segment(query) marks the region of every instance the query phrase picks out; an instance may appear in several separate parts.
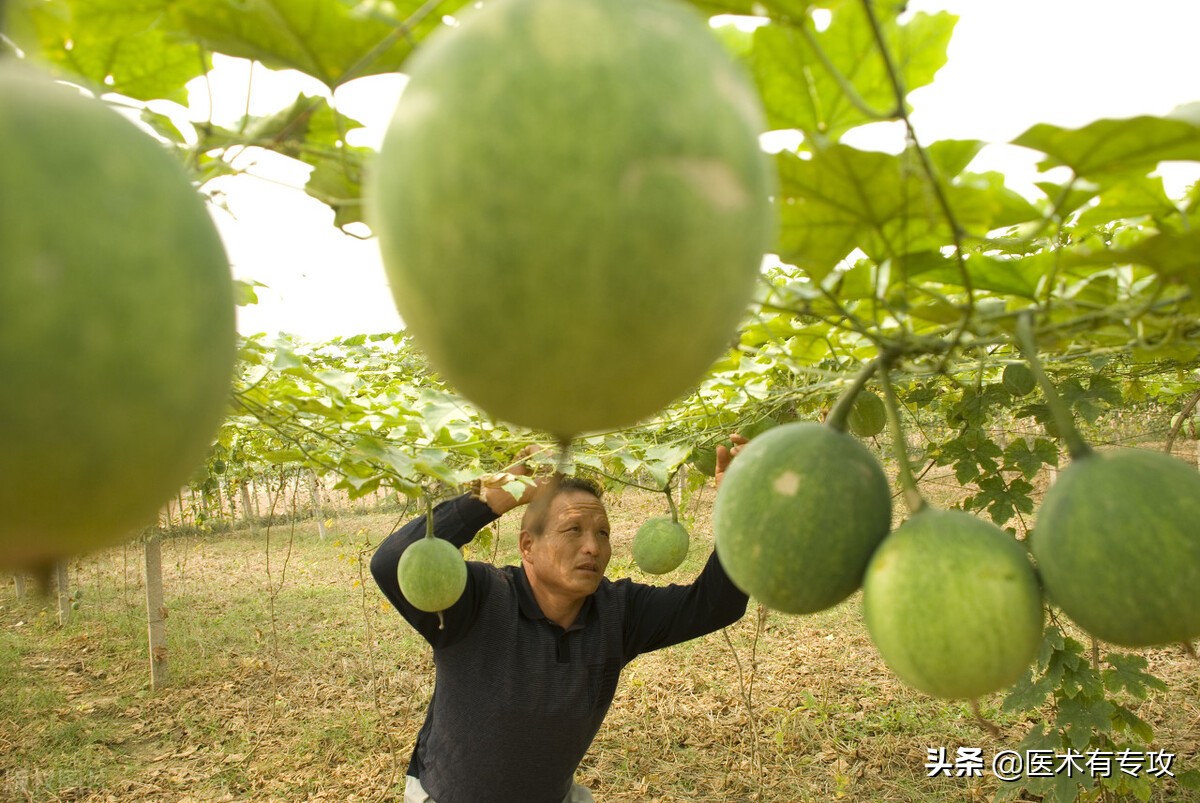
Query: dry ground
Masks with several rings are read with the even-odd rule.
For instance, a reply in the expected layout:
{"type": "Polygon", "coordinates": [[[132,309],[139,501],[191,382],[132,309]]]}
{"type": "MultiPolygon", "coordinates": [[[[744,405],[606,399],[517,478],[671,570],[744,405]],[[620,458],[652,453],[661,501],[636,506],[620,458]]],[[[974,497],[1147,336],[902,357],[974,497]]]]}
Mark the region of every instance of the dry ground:
{"type": "MultiPolygon", "coordinates": [[[[330,539],[318,540],[313,523],[275,525],[267,532],[171,537],[162,546],[173,684],[161,691],[149,691],[140,552],[135,544],[73,562],[72,579],[81,595],[71,620],[60,628],[45,599],[15,597],[11,583],[0,595],[0,800],[143,801],[356,801],[398,799],[403,771],[432,688],[431,654],[378,595],[364,566],[371,550],[406,514],[397,512],[336,519],[330,539]]],[[[1001,727],[998,737],[986,733],[963,704],[938,701],[908,690],[882,665],[864,629],[857,595],[829,612],[798,618],[751,609],[741,622],[721,633],[641,657],[628,668],[609,716],[578,774],[602,801],[973,801],[990,799],[998,786],[995,778],[927,778],[924,764],[929,748],[983,747],[986,753],[1017,746],[1032,720],[999,712],[1000,694],[983,701],[983,712],[1001,727]]],[[[1155,726],[1158,748],[1176,753],[1177,771],[1200,766],[1200,673],[1195,659],[1166,648],[1145,653],[1171,690],[1139,705],[1139,714],[1155,726]]],[[[628,491],[609,500],[615,533],[610,576],[639,575],[628,557],[628,543],[641,520],[666,510],[660,496],[628,491]]],[[[713,492],[708,488],[690,501],[694,546],[683,569],[650,582],[687,581],[712,549],[708,518],[713,492]]],[[[482,557],[511,562],[516,538],[507,519],[482,557]]],[[[924,487],[961,495],[951,476],[931,476],[924,487]]],[[[1200,800],[1166,784],[1157,800],[1200,800]]]]}

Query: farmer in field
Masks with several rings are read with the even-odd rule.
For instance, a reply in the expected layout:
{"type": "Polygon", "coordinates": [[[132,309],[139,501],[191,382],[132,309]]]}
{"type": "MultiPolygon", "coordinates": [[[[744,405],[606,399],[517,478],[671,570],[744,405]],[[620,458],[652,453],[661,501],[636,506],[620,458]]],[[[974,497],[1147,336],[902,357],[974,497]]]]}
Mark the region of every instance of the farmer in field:
{"type": "MultiPolygon", "coordinates": [[[[496,483],[482,483],[478,494],[466,494],[438,505],[433,511],[435,535],[462,547],[481,529],[511,509],[526,504],[519,539],[521,566],[500,567],[469,561],[468,582],[462,597],[440,617],[416,609],[401,595],[396,568],[404,549],[426,534],[425,516],[415,519],[384,540],[373,557],[370,569],[385,596],[433,647],[436,670],[435,691],[408,767],[405,803],[569,803],[594,800],[588,788],[573,783],[573,775],[609,709],[622,668],[637,655],[704,635],[739,620],[749,601],[729,580],[713,552],[698,578],[690,585],[650,586],[625,579],[613,582],[603,576],[611,555],[609,522],[598,486],[575,477],[543,477],[517,500],[496,483]]],[[[733,454],[721,446],[718,457],[718,483],[733,454]]],[[[528,475],[530,470],[520,461],[508,473],[528,475]]]]}

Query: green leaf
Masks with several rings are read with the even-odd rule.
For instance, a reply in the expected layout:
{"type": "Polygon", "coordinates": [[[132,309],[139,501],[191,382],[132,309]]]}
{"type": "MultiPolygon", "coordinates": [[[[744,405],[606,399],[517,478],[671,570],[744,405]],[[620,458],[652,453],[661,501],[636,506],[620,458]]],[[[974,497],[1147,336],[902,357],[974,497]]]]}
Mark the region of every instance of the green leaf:
{"type": "Polygon", "coordinates": [[[1004,470],[1011,470],[1020,471],[1025,480],[1030,480],[1037,476],[1045,465],[1057,465],[1059,452],[1053,443],[1043,438],[1034,439],[1032,447],[1023,439],[1014,440],[1004,451],[1004,470]]]}
{"type": "Polygon", "coordinates": [[[1176,774],[1176,783],[1181,788],[1193,790],[1200,790],[1200,769],[1190,769],[1176,774]]]}
{"type": "Polygon", "coordinates": [[[1152,726],[1123,705],[1115,705],[1112,720],[1114,731],[1131,734],[1143,743],[1148,745],[1153,742],[1153,730],[1152,726]]]}
{"type": "Polygon", "coordinates": [[[379,438],[371,436],[363,436],[356,441],[355,448],[361,455],[393,471],[401,478],[411,481],[415,480],[414,475],[416,471],[413,458],[399,448],[379,438]]]}
{"type": "Polygon", "coordinates": [[[1093,183],[1073,177],[1069,180],[1059,183],[1043,180],[1033,184],[1044,193],[1053,206],[1055,212],[1064,217],[1084,206],[1098,195],[1099,187],[1093,183]]]}
{"type": "MultiPolygon", "coordinates": [[[[835,140],[853,126],[895,117],[899,102],[861,3],[836,0],[828,5],[833,14],[827,27],[818,33],[808,16],[792,20],[792,24],[769,24],[754,32],[749,60],[767,112],[771,129],[799,129],[809,136],[835,140]]],[[[904,25],[896,21],[897,4],[876,4],[876,13],[902,85],[910,92],[931,82],[935,73],[945,64],[948,44],[957,17],[946,12],[916,14],[904,25]]]]}
{"type": "Polygon", "coordinates": [[[1049,790],[1050,794],[1041,803],[1074,803],[1078,800],[1080,786],[1091,787],[1096,782],[1087,773],[1070,775],[1060,772],[1053,775],[1050,779],[1049,790]]]}
{"type": "Polygon", "coordinates": [[[329,152],[308,152],[301,159],[314,167],[305,188],[306,193],[330,207],[334,212],[334,225],[341,229],[352,223],[363,222],[365,218],[363,203],[361,196],[364,166],[372,153],[370,149],[357,146],[341,145],[329,152]]]}
{"type": "Polygon", "coordinates": [[[986,509],[991,519],[998,525],[1005,525],[1018,511],[1027,515],[1033,513],[1034,503],[1032,496],[1033,486],[1019,477],[1007,483],[1001,474],[992,473],[979,479],[977,483],[980,491],[967,500],[968,509],[986,509]]]}
{"type": "Polygon", "coordinates": [[[1129,247],[1087,248],[1071,249],[1063,252],[1063,263],[1069,266],[1138,264],[1147,266],[1160,275],[1165,281],[1182,284],[1190,289],[1194,297],[1200,297],[1200,230],[1191,229],[1180,233],[1165,231],[1154,234],[1129,247]]]}
{"type": "Polygon", "coordinates": [[[14,0],[9,15],[10,36],[29,56],[51,66],[56,72],[99,91],[114,92],[140,100],[165,99],[187,105],[186,82],[206,73],[210,66],[209,55],[170,26],[162,24],[175,0],[14,0]]]}
{"type": "MultiPolygon", "coordinates": [[[[1039,282],[1045,275],[1045,261],[1037,256],[1020,258],[1003,258],[974,253],[970,253],[965,256],[963,263],[973,290],[977,292],[990,292],[1032,299],[1036,298],[1039,282]]],[[[921,276],[922,282],[934,282],[959,287],[965,286],[958,262],[950,257],[941,257],[934,269],[923,272],[921,276]]]]}
{"type": "Polygon", "coordinates": [[[1036,680],[1034,670],[1027,670],[1006,695],[1002,705],[1002,710],[1007,712],[1018,711],[1032,711],[1042,706],[1054,689],[1054,681],[1044,675],[1038,676],[1036,680]]]}
{"type": "Polygon", "coordinates": [[[234,279],[235,303],[239,306],[250,306],[258,303],[258,298],[256,288],[266,286],[258,281],[239,279],[234,279]]]}
{"type": "Polygon", "coordinates": [[[985,173],[964,173],[957,177],[946,189],[947,200],[954,213],[955,220],[966,235],[982,239],[990,231],[1030,221],[1039,221],[1043,216],[1039,210],[1019,193],[1006,186],[1004,174],[992,171],[985,173]]]}
{"type": "Polygon", "coordinates": [[[1179,210],[1166,194],[1161,177],[1136,174],[1102,191],[1098,198],[1098,202],[1082,212],[1078,220],[1080,226],[1102,226],[1121,219],[1151,218],[1156,219],[1179,216],[1179,210]]]}
{"type": "Polygon", "coordinates": [[[453,422],[468,421],[470,417],[461,400],[451,395],[432,388],[425,388],[420,391],[416,408],[429,431],[435,433],[453,422]]]}
{"type": "Polygon", "coordinates": [[[1200,125],[1186,120],[1147,116],[1139,116],[1127,119],[1108,119],[1098,120],[1078,129],[1068,129],[1045,123],[1035,125],[1013,140],[1014,144],[1043,152],[1048,156],[1038,166],[1043,170],[1066,165],[1078,176],[1091,177],[1151,170],[1161,161],[1200,161],[1200,125]]]}
{"type": "Polygon", "coordinates": [[[645,467],[658,485],[665,487],[671,474],[688,459],[692,449],[691,444],[686,443],[668,444],[652,445],[645,450],[645,467]]]}
{"type": "Polygon", "coordinates": [[[1088,386],[1085,388],[1078,378],[1073,377],[1059,384],[1058,389],[1064,401],[1090,423],[1094,424],[1106,409],[1121,405],[1122,399],[1119,386],[1110,378],[1097,373],[1088,378],[1088,386]]]}
{"type": "Polygon", "coordinates": [[[1091,743],[1093,733],[1111,733],[1113,726],[1114,705],[1102,697],[1098,698],[1082,695],[1072,697],[1065,697],[1059,701],[1056,726],[1063,730],[1065,739],[1068,745],[1082,751],[1091,743]]]}
{"type": "Polygon", "coordinates": [[[304,359],[295,353],[292,347],[285,343],[281,342],[276,345],[274,360],[272,366],[273,369],[280,372],[298,369],[302,369],[307,367],[304,359]]]}
{"type": "Polygon", "coordinates": [[[936,250],[951,239],[950,229],[932,203],[932,193],[915,163],[902,164],[900,157],[836,144],[809,154],[780,153],[777,162],[780,183],[778,195],[781,220],[779,255],[786,262],[804,269],[814,280],[821,281],[857,246],[878,263],[899,254],[936,250]]]}
{"type": "MultiPolygon", "coordinates": [[[[915,278],[965,286],[958,263],[938,253],[955,239],[931,181],[913,151],[893,155],[836,144],[800,153],[782,153],[776,158],[780,183],[778,197],[781,226],[779,256],[786,262],[803,268],[814,280],[821,281],[857,247],[878,265],[891,260],[893,284],[915,278]]],[[[967,175],[945,189],[957,225],[979,238],[998,227],[1039,218],[1040,212],[1003,184],[1000,174],[967,175]]],[[[978,271],[978,288],[1032,297],[1045,270],[1043,266],[971,257],[967,264],[978,271]]],[[[961,318],[961,311],[952,311],[953,318],[961,318]]]]}
{"type": "Polygon", "coordinates": [[[464,0],[445,0],[437,5],[437,13],[428,13],[428,5],[418,0],[404,0],[384,6],[373,2],[345,0],[177,0],[172,4],[172,22],[212,51],[258,61],[273,69],[294,69],[313,77],[332,89],[356,77],[396,71],[412,51],[412,42],[421,40],[441,26],[442,17],[459,11],[465,4],[464,0]]]}
{"type": "Polygon", "coordinates": [[[362,123],[333,109],[325,97],[301,94],[289,106],[267,115],[243,118],[235,135],[239,144],[255,145],[295,158],[301,158],[310,148],[333,148],[344,145],[348,132],[364,127],[362,123]]]}
{"type": "Polygon", "coordinates": [[[1148,689],[1164,691],[1168,688],[1162,680],[1145,671],[1148,665],[1146,658],[1138,654],[1110,653],[1105,655],[1104,661],[1107,666],[1101,673],[1105,687],[1112,692],[1126,691],[1136,699],[1146,699],[1148,689]]]}
{"type": "Polygon", "coordinates": [[[951,179],[959,175],[981,151],[986,143],[978,140],[940,140],[932,143],[926,147],[926,151],[933,165],[944,178],[951,179]]]}

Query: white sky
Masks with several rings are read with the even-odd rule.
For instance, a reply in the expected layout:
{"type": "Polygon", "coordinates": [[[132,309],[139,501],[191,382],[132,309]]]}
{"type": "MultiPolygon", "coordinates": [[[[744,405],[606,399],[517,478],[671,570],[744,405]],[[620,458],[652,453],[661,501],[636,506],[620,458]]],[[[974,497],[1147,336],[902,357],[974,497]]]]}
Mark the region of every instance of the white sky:
{"type": "MultiPolygon", "coordinates": [[[[931,86],[912,93],[913,121],[923,143],[946,138],[976,138],[995,143],[1010,140],[1037,121],[1075,127],[1098,118],[1167,113],[1177,105],[1200,100],[1200,48],[1195,45],[1195,32],[1200,29],[1200,1],[1183,0],[909,0],[909,11],[947,9],[960,16],[947,63],[931,86]]],[[[211,183],[208,188],[221,190],[229,211],[214,213],[238,277],[260,281],[259,304],[239,311],[239,329],[245,333],[286,331],[314,341],[338,335],[390,331],[400,327],[374,240],[358,240],[333,228],[331,210],[302,193],[306,174],[288,160],[259,153],[250,174],[211,183]]],[[[368,125],[364,137],[351,142],[377,146],[403,84],[397,75],[356,80],[339,90],[335,100],[340,111],[368,125]]],[[[269,113],[289,104],[300,90],[318,94],[323,87],[293,73],[271,73],[259,67],[254,72],[249,112],[269,113]]],[[[234,123],[246,110],[247,64],[222,59],[216,123],[234,123]]],[[[984,151],[972,169],[996,169],[1018,177],[1031,170],[1030,152],[1010,147],[993,147],[984,151]]],[[[208,113],[203,93],[193,93],[193,106],[201,120],[208,113]]],[[[871,142],[866,131],[853,143],[866,148],[871,142]]]]}

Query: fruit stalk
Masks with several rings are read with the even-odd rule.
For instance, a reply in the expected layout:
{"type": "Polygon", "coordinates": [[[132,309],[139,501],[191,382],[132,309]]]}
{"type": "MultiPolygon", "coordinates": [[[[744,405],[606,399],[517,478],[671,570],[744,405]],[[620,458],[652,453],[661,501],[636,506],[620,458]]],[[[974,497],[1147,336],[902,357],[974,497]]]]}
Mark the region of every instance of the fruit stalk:
{"type": "Polygon", "coordinates": [[[1053,418],[1073,460],[1086,457],[1092,453],[1092,449],[1083,439],[1075,425],[1073,415],[1044,369],[1038,356],[1035,336],[1033,332],[1032,315],[1026,311],[1019,316],[1016,329],[1017,345],[1045,396],[1053,418]]]}
{"type": "Polygon", "coordinates": [[[839,432],[846,432],[848,419],[856,398],[869,379],[874,375],[881,364],[880,358],[871,361],[865,365],[838,399],[825,421],[826,425],[831,427],[839,432]]]}
{"type": "Polygon", "coordinates": [[[566,474],[571,465],[570,449],[572,440],[570,437],[563,437],[556,440],[558,448],[556,473],[561,476],[566,474]]]}
{"type": "Polygon", "coordinates": [[[888,369],[888,360],[881,360],[878,367],[884,394],[885,409],[888,422],[888,427],[892,434],[893,453],[898,465],[898,475],[906,506],[911,514],[915,514],[925,508],[926,503],[918,488],[907,453],[907,445],[899,414],[899,404],[890,380],[888,369]]]}
{"type": "Polygon", "coordinates": [[[669,476],[663,491],[666,496],[672,522],[679,522],[677,507],[671,489],[672,482],[678,473],[678,469],[669,476]]]}

